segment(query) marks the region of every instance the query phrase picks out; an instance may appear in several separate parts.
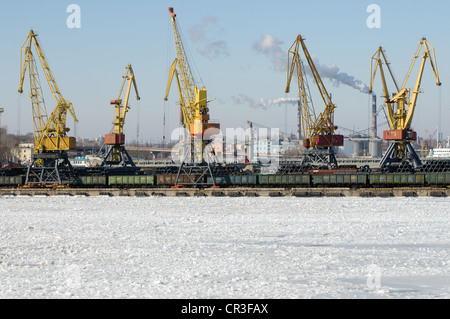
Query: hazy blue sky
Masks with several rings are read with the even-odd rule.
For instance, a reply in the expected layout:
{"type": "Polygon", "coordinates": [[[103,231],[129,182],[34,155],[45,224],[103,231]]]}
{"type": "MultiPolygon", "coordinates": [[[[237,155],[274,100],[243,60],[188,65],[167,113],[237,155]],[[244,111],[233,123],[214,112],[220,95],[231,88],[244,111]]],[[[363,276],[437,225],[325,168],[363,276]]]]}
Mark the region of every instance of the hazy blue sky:
{"type": "MultiPolygon", "coordinates": [[[[126,65],[132,63],[141,99],[137,104],[133,92],[125,128],[128,141],[136,138],[138,124],[141,142],[161,139],[164,133],[163,118],[166,113],[166,136],[176,127],[179,115],[176,105],[178,97],[177,88],[173,85],[168,103],[163,100],[166,88],[169,68],[175,57],[175,51],[168,7],[174,6],[185,43],[191,54],[191,66],[197,70],[196,79],[206,85],[209,99],[217,99],[210,104],[211,117],[220,121],[223,127],[244,127],[247,120],[295,133],[296,107],[288,104],[278,104],[260,108],[257,102],[263,99],[267,106],[269,100],[296,97],[296,83],[292,85],[291,94],[285,94],[286,78],[285,62],[288,50],[298,34],[304,35],[310,53],[315,55],[323,69],[331,69],[339,76],[349,76],[368,86],[370,78],[370,59],[380,45],[384,46],[398,82],[403,81],[421,38],[425,36],[435,48],[439,73],[443,86],[439,89],[435,86],[431,68],[427,65],[423,80],[422,91],[413,125],[421,136],[427,128],[432,133],[438,125],[439,95],[441,102],[441,118],[444,136],[450,135],[450,91],[447,86],[450,81],[450,2],[441,0],[417,1],[396,0],[296,1],[283,0],[271,1],[208,1],[204,0],[140,1],[29,0],[17,1],[3,0],[0,9],[0,29],[2,42],[0,54],[0,81],[1,95],[0,106],[6,110],[2,115],[2,125],[8,126],[9,132],[32,132],[31,109],[27,86],[24,94],[18,95],[19,77],[19,50],[30,29],[35,30],[64,97],[73,103],[79,122],[76,127],[76,135],[82,137],[96,137],[107,133],[111,130],[114,113],[109,101],[117,97],[126,65]],[[381,7],[381,29],[367,27],[367,7],[373,3],[381,7]],[[70,4],[77,4],[81,9],[81,28],[68,28],[66,21],[70,14],[66,10],[70,4]]],[[[335,121],[338,126],[350,129],[363,130],[369,127],[369,96],[352,87],[325,78],[324,82],[338,107],[335,121]]],[[[49,114],[55,106],[53,99],[49,96],[46,101],[49,114]]],[[[382,93],[379,77],[374,88],[376,93],[382,93]]],[[[417,72],[417,67],[408,86],[413,87],[417,72]]],[[[324,107],[317,99],[315,105],[318,112],[324,107]]],[[[380,114],[379,122],[384,122],[384,115],[380,114]]],[[[73,121],[69,118],[68,123],[73,129],[73,121]]],[[[47,83],[43,89],[48,93],[47,83]]]]}

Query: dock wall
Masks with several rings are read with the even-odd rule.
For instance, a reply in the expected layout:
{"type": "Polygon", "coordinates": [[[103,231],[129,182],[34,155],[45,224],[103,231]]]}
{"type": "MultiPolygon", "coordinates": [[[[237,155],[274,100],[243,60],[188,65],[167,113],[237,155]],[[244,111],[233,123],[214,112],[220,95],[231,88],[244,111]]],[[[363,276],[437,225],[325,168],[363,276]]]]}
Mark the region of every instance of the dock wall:
{"type": "Polygon", "coordinates": [[[233,188],[213,189],[209,188],[205,189],[187,188],[139,188],[135,189],[117,188],[89,188],[59,189],[31,188],[0,189],[0,196],[128,196],[145,197],[158,196],[177,197],[196,196],[219,197],[446,197],[450,196],[450,189],[446,188],[364,188],[357,189],[343,188],[291,188],[287,189],[275,188],[233,188]]]}

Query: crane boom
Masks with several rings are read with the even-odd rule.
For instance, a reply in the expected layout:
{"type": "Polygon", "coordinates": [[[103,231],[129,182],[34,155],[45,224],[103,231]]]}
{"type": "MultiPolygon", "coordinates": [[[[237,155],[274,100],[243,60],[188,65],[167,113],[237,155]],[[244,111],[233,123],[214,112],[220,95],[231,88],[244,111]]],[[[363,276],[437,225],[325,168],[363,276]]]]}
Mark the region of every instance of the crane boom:
{"type": "Polygon", "coordinates": [[[20,80],[18,92],[23,94],[23,89],[25,78],[27,73],[29,74],[30,94],[32,109],[34,137],[34,152],[31,163],[28,167],[25,184],[32,184],[41,185],[70,183],[74,174],[66,151],[76,149],[76,138],[66,136],[70,130],[66,125],[67,114],[69,111],[75,122],[78,122],[72,103],[64,99],[57,85],[54,77],[47,62],[37,39],[37,36],[32,29],[28,35],[20,50],[20,80]],[[56,104],[56,106],[52,113],[48,116],[37,64],[32,51],[33,45],[36,51],[47,81],[56,104]]]}
{"type": "Polygon", "coordinates": [[[207,100],[207,92],[205,87],[198,88],[192,73],[182,41],[174,11],[171,6],[169,10],[171,17],[172,25],[174,36],[176,52],[176,58],[171,66],[165,98],[166,101],[167,99],[174,76],[177,81],[179,92],[180,105],[183,117],[183,124],[190,134],[191,158],[196,163],[202,163],[204,159],[206,145],[211,141],[211,136],[219,133],[220,128],[220,124],[214,123],[210,123],[210,117],[207,105],[210,101],[207,100]]]}
{"type": "MultiPolygon", "coordinates": [[[[417,102],[418,96],[420,92],[420,88],[424,70],[427,59],[429,60],[436,82],[436,86],[441,86],[441,82],[440,82],[437,68],[437,64],[435,54],[434,47],[430,45],[426,38],[423,38],[419,46],[417,53],[414,58],[407,76],[406,75],[405,81],[402,87],[404,89],[409,78],[412,70],[416,61],[419,56],[422,47],[424,47],[424,54],[423,54],[419,72],[414,89],[413,89],[411,98],[408,109],[408,113],[405,120],[403,124],[403,128],[406,129],[411,127],[412,120],[417,102]]],[[[395,101],[395,97],[391,100],[395,101]]]]}
{"type": "Polygon", "coordinates": [[[123,134],[123,130],[125,122],[126,115],[130,107],[128,104],[130,96],[132,86],[135,88],[136,98],[139,102],[140,98],[136,83],[135,74],[130,63],[126,68],[126,73],[123,77],[123,80],[121,88],[119,92],[118,98],[115,100],[111,100],[110,104],[115,106],[115,121],[113,122],[114,126],[114,134],[123,134]],[[124,99],[121,98],[125,86],[128,80],[127,88],[124,99]]]}
{"type": "Polygon", "coordinates": [[[110,166],[115,165],[128,166],[136,167],[130,156],[124,147],[125,142],[124,127],[126,115],[130,107],[128,104],[132,87],[134,87],[136,98],[139,102],[140,98],[137,87],[135,75],[130,63],[126,68],[126,72],[123,77],[123,81],[117,99],[110,101],[110,104],[115,106],[115,119],[113,123],[114,126],[113,133],[105,135],[105,145],[110,145],[111,147],[104,159],[103,165],[108,165],[110,166]],[[122,99],[122,95],[126,85],[126,90],[124,99],[122,99]]]}
{"type": "Polygon", "coordinates": [[[409,161],[416,167],[421,166],[421,162],[410,143],[417,139],[417,134],[411,129],[413,117],[416,107],[426,63],[429,60],[436,82],[437,87],[441,85],[439,78],[434,48],[425,38],[422,38],[417,51],[413,58],[412,63],[408,71],[402,86],[398,86],[385,55],[383,48],[381,46],[372,57],[371,62],[371,74],[369,94],[373,92],[373,88],[377,72],[379,69],[386,104],[388,112],[388,117],[390,126],[390,130],[384,132],[384,139],[393,142],[382,161],[380,165],[385,166],[394,163],[409,161]],[[410,78],[413,69],[422,49],[424,49],[416,81],[413,89],[405,88],[410,78]],[[392,80],[395,86],[395,90],[391,98],[383,66],[386,65],[392,80]]]}
{"type": "MultiPolygon", "coordinates": [[[[175,59],[174,64],[179,68],[182,80],[178,82],[182,85],[179,86],[180,94],[184,97],[179,101],[185,103],[181,106],[188,107],[190,105],[195,104],[196,98],[196,87],[195,82],[187,57],[181,37],[175,14],[173,8],[169,8],[169,10],[171,17],[173,31],[175,44],[176,54],[177,58],[175,59]]],[[[190,111],[185,118],[185,119],[190,121],[191,123],[192,115],[190,111]]],[[[176,77],[179,76],[177,71],[176,77]]],[[[172,68],[172,73],[174,69],[176,68],[172,68]]],[[[166,98],[167,100],[167,93],[166,98]]]]}
{"type": "Polygon", "coordinates": [[[417,102],[426,61],[429,60],[436,80],[436,85],[440,86],[439,76],[436,66],[436,59],[434,49],[424,37],[419,43],[419,48],[414,56],[413,60],[402,86],[400,88],[397,84],[388,63],[383,49],[380,47],[372,58],[371,83],[369,92],[372,93],[375,78],[378,68],[380,72],[383,88],[384,96],[386,100],[391,130],[410,130],[413,117],[417,102]],[[424,52],[422,56],[422,60],[414,88],[412,89],[405,88],[410,77],[413,69],[422,49],[424,47],[424,52]],[[385,75],[383,68],[383,64],[387,66],[391,77],[395,85],[396,92],[394,96],[390,98],[385,75]]]}
{"type": "Polygon", "coordinates": [[[66,127],[66,120],[67,112],[69,112],[75,121],[78,122],[72,103],[63,98],[58,87],[48,64],[37,40],[37,35],[31,30],[20,50],[21,53],[20,58],[20,83],[18,92],[23,93],[24,80],[28,69],[30,81],[30,95],[32,103],[32,107],[34,128],[35,152],[57,151],[70,150],[75,148],[75,138],[67,137],[67,133],[71,130],[66,127]],[[34,45],[52,93],[57,105],[48,118],[37,67],[32,51],[33,44],[34,45]]]}
{"type": "Polygon", "coordinates": [[[388,70],[397,91],[400,91],[399,87],[396,81],[392,71],[390,67],[390,63],[388,62],[386,57],[385,52],[382,47],[380,47],[372,57],[370,86],[369,93],[373,93],[373,87],[376,73],[378,69],[379,69],[382,80],[383,90],[386,106],[387,106],[389,123],[391,127],[394,127],[394,111],[393,106],[390,100],[390,95],[386,80],[385,73],[383,67],[384,64],[388,70]]]}
{"type": "Polygon", "coordinates": [[[337,128],[334,124],[334,111],[336,107],[333,103],[322,81],[319,73],[301,35],[299,35],[291,47],[288,52],[288,67],[287,84],[285,92],[289,94],[291,81],[296,69],[298,82],[299,96],[302,112],[302,125],[304,132],[304,146],[307,148],[327,148],[343,146],[343,136],[334,134],[337,128]],[[300,46],[304,54],[310,70],[325,106],[324,110],[318,117],[315,113],[310,93],[309,87],[307,83],[305,67],[300,56],[300,46]]]}

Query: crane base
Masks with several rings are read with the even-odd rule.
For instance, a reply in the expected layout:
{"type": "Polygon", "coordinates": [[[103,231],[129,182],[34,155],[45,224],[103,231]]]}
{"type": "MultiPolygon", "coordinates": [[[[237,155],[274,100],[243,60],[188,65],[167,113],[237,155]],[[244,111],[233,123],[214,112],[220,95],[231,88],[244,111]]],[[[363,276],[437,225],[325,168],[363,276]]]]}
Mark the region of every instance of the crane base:
{"type": "Polygon", "coordinates": [[[72,166],[65,152],[59,152],[57,153],[48,153],[34,154],[32,157],[32,163],[28,166],[25,184],[30,185],[61,185],[64,183],[70,183],[70,182],[74,175],[72,166]]]}
{"type": "Polygon", "coordinates": [[[381,168],[389,170],[394,170],[401,165],[407,165],[415,169],[421,168],[422,163],[419,157],[409,141],[393,141],[390,145],[387,151],[383,157],[380,163],[381,168]]]}
{"type": "Polygon", "coordinates": [[[201,163],[181,163],[177,175],[175,183],[176,186],[184,186],[199,187],[203,186],[212,187],[216,187],[216,181],[215,176],[222,176],[226,174],[223,169],[223,167],[217,164],[212,164],[205,162],[201,163]]]}
{"type": "Polygon", "coordinates": [[[112,145],[105,157],[101,166],[103,167],[107,166],[108,167],[130,167],[135,168],[136,166],[131,157],[123,145],[112,145]]]}
{"type": "Polygon", "coordinates": [[[319,149],[305,150],[302,161],[301,166],[307,167],[320,168],[326,167],[329,169],[333,169],[338,168],[338,163],[336,158],[334,148],[325,148],[323,149],[319,149]]]}

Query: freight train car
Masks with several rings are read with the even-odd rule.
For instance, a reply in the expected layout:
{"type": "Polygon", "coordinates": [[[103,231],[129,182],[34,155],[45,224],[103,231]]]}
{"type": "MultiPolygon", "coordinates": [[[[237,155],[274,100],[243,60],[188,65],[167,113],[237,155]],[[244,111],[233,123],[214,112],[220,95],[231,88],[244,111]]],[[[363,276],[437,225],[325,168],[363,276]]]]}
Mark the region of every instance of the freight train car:
{"type": "Polygon", "coordinates": [[[159,175],[155,175],[156,181],[156,185],[159,187],[168,188],[166,187],[171,187],[177,184],[180,185],[193,183],[193,181],[198,181],[201,183],[205,183],[205,179],[204,175],[203,177],[199,175],[185,175],[181,174],[178,178],[178,184],[177,181],[177,174],[157,174],[159,175]]]}
{"type": "Polygon", "coordinates": [[[303,175],[297,174],[299,175],[258,175],[258,185],[262,187],[276,187],[309,187],[311,184],[311,175],[305,174],[301,174],[303,175]]]}
{"type": "Polygon", "coordinates": [[[325,187],[329,188],[336,187],[351,187],[349,188],[368,187],[368,174],[358,174],[354,173],[352,174],[347,174],[325,175],[312,175],[312,181],[311,186],[316,187],[325,187]]]}
{"type": "Polygon", "coordinates": [[[24,184],[25,180],[25,175],[16,175],[14,176],[0,176],[0,187],[8,187],[8,188],[21,186],[24,184]]]}
{"type": "Polygon", "coordinates": [[[425,180],[427,185],[432,186],[440,186],[438,187],[445,186],[450,186],[450,173],[429,173],[425,174],[425,180]]]}
{"type": "MultiPolygon", "coordinates": [[[[230,176],[218,176],[214,177],[215,183],[215,185],[219,186],[232,187],[256,187],[258,184],[258,176],[256,175],[232,175],[230,176]]],[[[213,184],[212,178],[213,177],[209,176],[206,178],[207,184],[213,184]]]]}
{"type": "Polygon", "coordinates": [[[134,175],[122,176],[119,175],[115,176],[108,176],[108,187],[129,188],[143,188],[154,187],[155,183],[155,177],[152,175],[134,175]]]}
{"type": "MultiPolygon", "coordinates": [[[[352,172],[347,174],[340,172],[333,174],[326,174],[322,172],[318,174],[262,174],[218,176],[214,177],[216,186],[224,188],[254,187],[269,188],[379,188],[406,187],[450,187],[450,172],[442,173],[418,173],[414,174],[406,173],[393,174],[352,172]]],[[[154,175],[104,175],[78,176],[70,181],[64,181],[65,186],[79,188],[168,188],[174,186],[177,178],[177,174],[158,174],[154,175]]],[[[25,175],[15,175],[13,176],[0,176],[0,187],[7,188],[19,187],[25,185],[25,175]]],[[[200,181],[205,188],[213,185],[211,176],[190,175],[192,176],[180,175],[178,184],[186,186],[194,181],[200,181]]]]}
{"type": "Polygon", "coordinates": [[[427,185],[425,177],[425,174],[370,174],[370,185],[373,187],[407,187],[405,186],[419,187],[427,185]]]}
{"type": "Polygon", "coordinates": [[[100,187],[106,187],[108,178],[108,176],[100,175],[95,175],[93,176],[80,176],[76,177],[74,182],[69,184],[71,185],[69,186],[83,187],[87,188],[100,187]]]}

